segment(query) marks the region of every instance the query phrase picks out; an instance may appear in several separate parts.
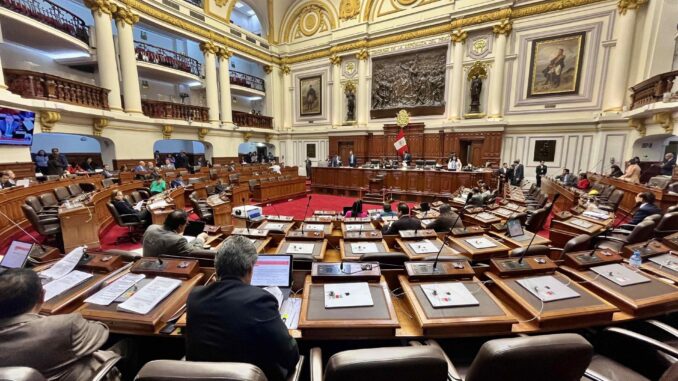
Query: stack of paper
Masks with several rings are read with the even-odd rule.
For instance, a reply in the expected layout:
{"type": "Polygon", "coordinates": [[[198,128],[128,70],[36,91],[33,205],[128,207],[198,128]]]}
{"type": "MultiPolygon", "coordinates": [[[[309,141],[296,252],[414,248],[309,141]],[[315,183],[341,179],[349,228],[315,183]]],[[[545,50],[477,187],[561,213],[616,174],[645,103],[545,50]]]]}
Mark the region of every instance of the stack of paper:
{"type": "Polygon", "coordinates": [[[125,292],[146,276],[143,274],[135,274],[129,273],[118,279],[85,300],[84,302],[99,305],[109,305],[125,292]]]}
{"type": "Polygon", "coordinates": [[[466,306],[479,305],[479,301],[471,294],[463,283],[455,282],[450,282],[448,283],[442,283],[422,284],[421,287],[431,304],[435,308],[439,307],[466,306]]]}
{"type": "Polygon", "coordinates": [[[572,298],[579,297],[580,294],[566,286],[553,276],[549,275],[545,276],[541,276],[517,280],[517,282],[535,296],[544,302],[548,302],[572,298]]]}
{"type": "Polygon", "coordinates": [[[58,279],[63,277],[70,273],[77,265],[81,259],[84,254],[84,247],[77,247],[68,254],[63,258],[50,267],[50,268],[39,273],[40,277],[48,281],[58,279]]]}
{"type": "Polygon", "coordinates": [[[44,301],[48,301],[53,298],[77,286],[93,276],[92,275],[81,271],[75,270],[60,278],[52,281],[44,285],[43,287],[45,294],[44,301]]]}
{"type": "Polygon", "coordinates": [[[573,225],[578,226],[584,228],[589,228],[593,226],[593,224],[587,221],[574,218],[576,219],[571,219],[570,222],[573,225]]]}
{"type": "Polygon", "coordinates": [[[162,277],[156,277],[123,303],[118,305],[118,310],[128,312],[139,314],[147,314],[176,289],[181,286],[181,280],[162,277]]]}
{"type": "Polygon", "coordinates": [[[341,308],[350,307],[373,306],[374,304],[369,288],[369,285],[365,282],[359,283],[350,283],[324,284],[325,308],[341,308]]]}
{"type": "Polygon", "coordinates": [[[303,243],[293,242],[295,243],[290,243],[287,249],[287,253],[290,254],[312,254],[314,250],[315,244],[313,243],[303,243]]]}
{"type": "Polygon", "coordinates": [[[598,212],[599,211],[585,211],[582,213],[585,217],[586,216],[602,220],[605,220],[609,218],[609,216],[606,212],[602,211],[598,212]]]}

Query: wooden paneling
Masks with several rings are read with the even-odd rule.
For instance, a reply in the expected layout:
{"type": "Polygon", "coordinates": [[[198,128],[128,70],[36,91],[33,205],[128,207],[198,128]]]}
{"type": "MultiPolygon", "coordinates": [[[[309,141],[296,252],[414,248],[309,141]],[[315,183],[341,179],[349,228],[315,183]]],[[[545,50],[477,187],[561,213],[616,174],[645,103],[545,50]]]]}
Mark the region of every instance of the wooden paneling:
{"type": "Polygon", "coordinates": [[[31,178],[35,177],[35,164],[32,162],[17,162],[13,163],[0,163],[0,173],[7,170],[12,170],[15,174],[18,179],[27,178],[31,178]]]}
{"type": "Polygon", "coordinates": [[[154,159],[150,158],[145,158],[147,159],[114,159],[113,161],[113,165],[115,170],[119,170],[123,165],[127,165],[129,170],[131,170],[138,165],[139,161],[141,161],[150,162],[148,161],[154,162],[154,159]]]}
{"type": "Polygon", "coordinates": [[[213,157],[212,160],[212,164],[217,164],[226,165],[230,163],[232,161],[235,163],[239,163],[239,159],[236,155],[236,157],[213,157]]]}

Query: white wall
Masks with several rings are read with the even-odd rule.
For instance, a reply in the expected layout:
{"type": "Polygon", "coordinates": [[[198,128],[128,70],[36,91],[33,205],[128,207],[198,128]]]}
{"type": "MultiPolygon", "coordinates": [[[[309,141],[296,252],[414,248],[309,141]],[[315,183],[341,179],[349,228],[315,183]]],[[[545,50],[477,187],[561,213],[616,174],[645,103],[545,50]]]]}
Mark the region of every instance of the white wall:
{"type": "Polygon", "coordinates": [[[671,141],[678,141],[678,136],[664,135],[652,135],[636,140],[633,145],[633,157],[638,156],[641,161],[659,161],[663,160],[666,148],[671,141]]]}
{"type": "Polygon", "coordinates": [[[95,139],[91,137],[85,136],[67,134],[49,133],[40,133],[34,135],[34,140],[31,149],[31,153],[36,153],[40,150],[44,150],[48,154],[50,154],[52,148],[59,148],[60,152],[65,153],[92,153],[101,152],[101,144],[95,139]]]}
{"type": "Polygon", "coordinates": [[[193,154],[205,154],[205,147],[203,143],[195,141],[185,140],[177,140],[172,139],[168,140],[162,140],[155,142],[154,147],[154,151],[157,150],[161,153],[177,153],[183,151],[193,154]]]}
{"type": "Polygon", "coordinates": [[[64,65],[61,65],[39,51],[18,45],[7,43],[0,43],[0,55],[2,58],[2,67],[6,69],[13,69],[26,70],[50,74],[76,81],[87,83],[92,85],[96,85],[95,75],[83,71],[72,69],[64,65]]]}

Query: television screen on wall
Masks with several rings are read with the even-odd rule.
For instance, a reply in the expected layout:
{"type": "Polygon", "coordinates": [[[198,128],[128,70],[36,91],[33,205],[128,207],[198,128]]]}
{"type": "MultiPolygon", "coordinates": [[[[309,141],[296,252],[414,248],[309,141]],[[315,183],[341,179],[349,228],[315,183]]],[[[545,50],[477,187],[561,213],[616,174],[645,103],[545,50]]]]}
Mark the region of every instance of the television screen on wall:
{"type": "Polygon", "coordinates": [[[35,120],[35,113],[33,112],[20,110],[9,108],[0,108],[0,145],[7,145],[28,146],[32,145],[35,120]]]}

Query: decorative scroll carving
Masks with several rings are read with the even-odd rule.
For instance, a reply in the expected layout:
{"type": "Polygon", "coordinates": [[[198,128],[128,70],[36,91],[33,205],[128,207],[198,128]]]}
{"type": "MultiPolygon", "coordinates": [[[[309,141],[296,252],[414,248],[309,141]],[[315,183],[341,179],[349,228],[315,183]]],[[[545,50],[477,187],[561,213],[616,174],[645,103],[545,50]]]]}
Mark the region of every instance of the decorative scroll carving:
{"type": "Polygon", "coordinates": [[[349,20],[353,18],[360,13],[360,0],[342,0],[339,7],[339,18],[342,20],[349,20]]]}
{"type": "Polygon", "coordinates": [[[105,14],[112,15],[118,8],[116,4],[114,4],[107,0],[85,0],[84,3],[85,6],[91,9],[92,12],[97,12],[100,16],[103,12],[105,14]]]}
{"type": "Polygon", "coordinates": [[[337,54],[333,54],[333,55],[329,57],[329,60],[332,65],[337,65],[341,64],[342,60],[342,58],[341,57],[336,55],[337,54]]]}
{"type": "Polygon", "coordinates": [[[202,41],[199,46],[201,51],[205,54],[211,53],[212,54],[216,54],[219,49],[213,42],[209,41],[202,41]]]}
{"type": "Polygon", "coordinates": [[[665,132],[670,133],[673,131],[673,121],[672,116],[670,112],[659,112],[661,113],[654,114],[652,118],[654,122],[658,124],[663,128],[665,132]]]}
{"type": "Polygon", "coordinates": [[[173,132],[173,126],[171,125],[163,125],[162,127],[162,131],[163,139],[167,140],[170,139],[173,132]]]}
{"type": "Polygon", "coordinates": [[[207,135],[209,131],[209,129],[207,128],[202,128],[198,129],[198,137],[200,141],[204,140],[204,139],[207,135]]]}
{"type": "Polygon", "coordinates": [[[273,67],[270,65],[265,65],[264,64],[263,69],[266,74],[270,74],[273,70],[273,67]]]}
{"type": "Polygon", "coordinates": [[[336,28],[337,22],[333,13],[328,9],[327,5],[322,2],[315,0],[311,0],[305,5],[298,8],[288,20],[283,37],[283,42],[291,42],[295,40],[313,36],[319,33],[327,32],[336,28]]]}
{"type": "Polygon", "coordinates": [[[139,22],[139,16],[135,14],[129,6],[127,8],[119,7],[116,10],[113,14],[113,16],[116,21],[120,21],[125,23],[129,25],[133,25],[139,22]]]}
{"type": "Polygon", "coordinates": [[[54,126],[61,118],[61,114],[56,111],[40,111],[40,119],[42,132],[51,132],[54,126]]]}
{"type": "Polygon", "coordinates": [[[640,136],[645,136],[646,134],[646,128],[643,122],[643,120],[639,119],[629,119],[628,122],[629,127],[633,128],[634,129],[638,132],[640,136]]]}
{"type": "Polygon", "coordinates": [[[461,29],[456,29],[458,30],[453,31],[451,35],[451,38],[452,42],[457,43],[464,43],[467,38],[468,34],[466,31],[462,31],[461,29]]]}
{"type": "Polygon", "coordinates": [[[619,0],[618,3],[618,9],[620,14],[625,15],[629,9],[634,10],[639,8],[643,5],[647,3],[649,0],[619,0]]]}
{"type": "MultiPolygon", "coordinates": [[[[373,59],[373,69],[371,103],[372,111],[379,110],[394,110],[393,112],[404,108],[413,111],[413,115],[430,115],[444,112],[446,48],[436,48],[395,56],[389,56],[373,59]],[[422,107],[434,107],[443,110],[427,110],[423,113],[416,113],[412,109],[422,107]]],[[[394,115],[390,111],[387,115],[394,115]]]]}
{"type": "Polygon", "coordinates": [[[101,136],[103,132],[104,129],[108,126],[109,120],[105,118],[95,118],[93,121],[93,135],[96,136],[101,136]]]}

